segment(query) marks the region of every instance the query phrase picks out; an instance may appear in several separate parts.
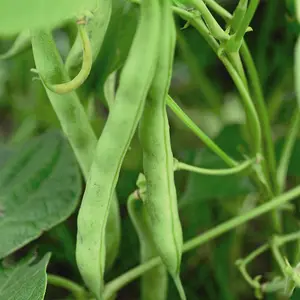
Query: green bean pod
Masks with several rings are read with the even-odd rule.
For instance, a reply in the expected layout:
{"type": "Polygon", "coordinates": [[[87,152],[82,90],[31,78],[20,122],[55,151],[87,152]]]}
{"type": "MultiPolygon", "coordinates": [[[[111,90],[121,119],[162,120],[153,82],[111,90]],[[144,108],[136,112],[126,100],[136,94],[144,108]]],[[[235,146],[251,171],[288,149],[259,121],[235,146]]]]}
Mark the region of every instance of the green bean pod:
{"type": "MultiPolygon", "coordinates": [[[[64,95],[57,94],[46,87],[43,81],[46,93],[61,124],[63,131],[69,140],[77,158],[80,166],[85,176],[88,174],[94,152],[96,148],[97,140],[89,122],[83,107],[77,95],[74,91],[64,95]]],[[[69,81],[69,77],[66,72],[61,58],[59,54],[52,35],[50,31],[44,30],[36,30],[31,32],[31,36],[32,46],[35,64],[38,72],[42,78],[46,78],[47,82],[51,84],[57,82],[69,81]]]]}
{"type": "Polygon", "coordinates": [[[117,257],[119,251],[121,236],[121,229],[120,216],[118,200],[115,192],[113,195],[113,199],[111,204],[109,213],[107,221],[105,237],[106,253],[105,269],[106,271],[112,268],[113,265],[117,257]]]}
{"type": "Polygon", "coordinates": [[[185,299],[184,293],[179,276],[182,252],[182,231],[178,213],[176,189],[174,181],[173,160],[173,156],[171,148],[169,128],[166,110],[166,100],[168,93],[171,77],[176,37],[176,30],[171,8],[170,1],[161,0],[162,21],[161,28],[160,51],[155,76],[146,103],[140,125],[139,135],[143,151],[143,167],[147,184],[147,191],[145,199],[145,205],[147,217],[153,238],[159,254],[166,267],[173,278],[180,294],[181,299],[185,299]]]}
{"type": "Polygon", "coordinates": [[[76,253],[77,265],[86,284],[98,299],[102,299],[103,287],[103,277],[105,261],[105,230],[113,193],[118,179],[121,166],[141,116],[144,107],[146,96],[150,87],[154,74],[157,58],[157,46],[159,39],[160,30],[158,21],[160,13],[158,0],[144,0],[141,5],[141,14],[138,26],[128,57],[121,73],[119,85],[116,95],[116,99],[98,143],[96,152],[90,172],[78,217],[78,228],[76,253]]]}
{"type": "MultiPolygon", "coordinates": [[[[111,15],[112,9],[112,0],[97,0],[97,7],[92,18],[89,21],[87,25],[87,32],[91,44],[92,56],[92,62],[94,62],[101,48],[104,38],[105,34],[107,30],[111,15]]],[[[80,32],[79,31],[75,40],[67,57],[65,64],[67,70],[69,74],[73,73],[79,67],[82,62],[82,57],[83,57],[80,32]]]]}
{"type": "Polygon", "coordinates": [[[29,30],[25,30],[19,34],[12,45],[8,51],[2,54],[0,54],[0,60],[8,59],[12,58],[17,55],[28,49],[31,45],[31,38],[29,30]]]}
{"type": "MultiPolygon", "coordinates": [[[[53,92],[45,87],[45,90],[56,114],[60,122],[63,131],[70,143],[78,161],[84,176],[87,179],[97,143],[97,138],[93,131],[83,107],[76,93],[72,92],[64,95],[60,95],[53,92]]],[[[42,76],[55,82],[69,79],[51,33],[50,31],[39,30],[31,33],[32,45],[35,63],[38,71],[42,76]]],[[[116,257],[120,242],[120,220],[117,196],[114,194],[113,198],[113,203],[110,208],[109,216],[106,230],[108,232],[106,241],[107,255],[107,269],[112,265],[116,257]]]]}
{"type": "MultiPolygon", "coordinates": [[[[143,263],[154,257],[158,255],[156,248],[148,222],[146,220],[145,209],[142,200],[145,201],[143,196],[141,200],[138,194],[141,194],[141,189],[129,196],[127,203],[128,212],[132,222],[138,235],[140,244],[140,255],[141,263],[143,263]]],[[[163,265],[159,265],[144,274],[141,279],[141,300],[165,300],[167,296],[168,278],[167,274],[166,269],[163,265]]],[[[145,182],[144,176],[140,174],[138,182],[142,181],[145,182]]]]}

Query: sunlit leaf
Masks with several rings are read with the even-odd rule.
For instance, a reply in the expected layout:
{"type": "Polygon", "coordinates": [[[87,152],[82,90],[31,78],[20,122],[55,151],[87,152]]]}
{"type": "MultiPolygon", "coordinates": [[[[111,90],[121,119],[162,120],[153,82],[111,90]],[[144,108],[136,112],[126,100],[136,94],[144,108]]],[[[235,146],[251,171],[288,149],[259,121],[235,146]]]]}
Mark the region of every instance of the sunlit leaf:
{"type": "Polygon", "coordinates": [[[65,220],[75,209],[78,202],[81,189],[79,170],[71,149],[65,139],[58,132],[49,132],[17,149],[0,169],[0,258],[2,258],[23,246],[34,239],[38,237],[45,231],[65,220]]]}
{"type": "Polygon", "coordinates": [[[25,0],[27,1],[19,0],[0,0],[0,7],[1,16],[0,21],[0,35],[13,35],[25,29],[48,28],[52,28],[66,20],[81,14],[88,10],[92,10],[96,8],[96,0],[25,0]]]}

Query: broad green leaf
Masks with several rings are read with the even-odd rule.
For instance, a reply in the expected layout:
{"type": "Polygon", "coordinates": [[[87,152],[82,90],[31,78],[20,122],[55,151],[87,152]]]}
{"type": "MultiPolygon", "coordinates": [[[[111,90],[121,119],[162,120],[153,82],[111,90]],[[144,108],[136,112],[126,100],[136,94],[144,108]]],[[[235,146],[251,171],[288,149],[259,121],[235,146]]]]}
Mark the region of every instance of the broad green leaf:
{"type": "Polygon", "coordinates": [[[0,0],[0,7],[1,16],[0,21],[0,35],[14,35],[26,29],[48,28],[52,28],[66,20],[80,15],[87,11],[96,9],[96,0],[25,0],[27,1],[19,0],[0,0]]]}
{"type": "Polygon", "coordinates": [[[0,238],[1,242],[0,249],[0,258],[2,258],[40,236],[43,232],[63,221],[70,216],[77,206],[81,190],[80,173],[71,149],[67,142],[59,132],[49,132],[39,137],[34,139],[29,142],[15,151],[1,168],[0,173],[0,238]]]}
{"type": "Polygon", "coordinates": [[[31,260],[27,260],[20,263],[12,267],[6,267],[0,266],[0,299],[11,300],[40,300],[44,299],[46,288],[47,279],[46,270],[50,257],[50,254],[46,254],[39,262],[35,263],[31,260]]]}

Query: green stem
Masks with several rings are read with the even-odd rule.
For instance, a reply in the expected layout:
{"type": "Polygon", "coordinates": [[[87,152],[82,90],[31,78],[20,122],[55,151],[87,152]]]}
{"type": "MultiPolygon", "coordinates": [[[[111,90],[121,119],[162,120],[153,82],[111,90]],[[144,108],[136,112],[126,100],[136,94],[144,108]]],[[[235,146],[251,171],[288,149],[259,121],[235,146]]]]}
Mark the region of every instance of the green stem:
{"type": "MultiPolygon", "coordinates": [[[[251,98],[241,78],[231,63],[225,55],[220,55],[219,57],[222,62],[230,75],[231,76],[241,95],[252,130],[251,135],[252,133],[254,155],[261,152],[261,132],[259,120],[254,106],[251,98]]],[[[216,54],[218,54],[219,46],[215,39],[211,36],[209,31],[202,20],[200,18],[196,18],[190,13],[184,10],[179,8],[174,8],[174,12],[178,13],[181,17],[190,22],[199,32],[204,38],[211,47],[216,54]]]]}
{"type": "MultiPolygon", "coordinates": [[[[259,77],[254,63],[250,52],[245,42],[243,42],[241,48],[241,53],[250,81],[251,86],[252,85],[254,98],[252,98],[255,106],[257,110],[258,115],[261,126],[264,143],[264,156],[268,165],[267,171],[269,171],[275,191],[278,191],[278,188],[276,176],[276,163],[274,145],[272,139],[272,134],[268,112],[260,83],[259,77]]],[[[268,174],[265,167],[265,174],[268,174]]]]}
{"type": "Polygon", "coordinates": [[[229,35],[226,33],[224,31],[215,19],[208,9],[203,1],[204,0],[190,0],[191,2],[199,11],[204,20],[212,35],[219,40],[223,41],[229,39],[229,35]]]}
{"type": "Polygon", "coordinates": [[[209,169],[197,167],[180,162],[176,160],[175,161],[174,167],[175,171],[179,171],[181,170],[193,172],[206,175],[223,176],[236,174],[246,170],[254,163],[255,159],[251,159],[253,160],[248,160],[234,167],[226,169],[209,169]]]}
{"type": "Polygon", "coordinates": [[[271,243],[267,243],[263,245],[256,249],[252,252],[246,257],[242,259],[237,260],[237,264],[240,271],[245,280],[247,281],[250,286],[256,289],[260,289],[264,292],[273,292],[281,289],[282,281],[274,282],[266,282],[260,286],[257,280],[253,279],[249,274],[246,268],[248,264],[254,260],[257,257],[268,250],[273,246],[273,253],[277,262],[282,270],[284,271],[285,264],[283,259],[278,249],[278,248],[285,244],[299,239],[300,237],[300,232],[298,231],[282,236],[276,236],[271,243]]]}
{"type": "Polygon", "coordinates": [[[244,69],[242,62],[241,57],[239,52],[228,52],[230,53],[225,53],[227,54],[230,61],[232,65],[233,65],[236,70],[238,74],[242,80],[245,87],[245,89],[249,90],[248,86],[248,82],[244,69]]]}
{"type": "Polygon", "coordinates": [[[274,236],[271,242],[271,249],[274,257],[277,263],[278,264],[283,275],[285,275],[285,263],[283,258],[279,250],[278,244],[276,240],[277,240],[277,236],[274,236]]]}
{"type": "MultiPolygon", "coordinates": [[[[300,196],[300,185],[284,194],[281,195],[266,203],[265,203],[242,215],[240,215],[230,220],[219,225],[203,234],[200,235],[186,242],[183,247],[183,253],[190,251],[215,238],[243,224],[268,212],[275,209],[280,206],[300,196]]],[[[147,262],[136,267],[123,274],[117,278],[108,283],[105,288],[104,299],[109,299],[109,296],[114,294],[120,289],[128,284],[152,268],[159,265],[161,262],[160,258],[156,257],[147,262]]]]}
{"type": "Polygon", "coordinates": [[[220,148],[191,120],[182,110],[170,96],[168,96],[167,99],[167,104],[168,106],[172,111],[190,130],[209,148],[215,153],[225,162],[232,167],[234,167],[238,164],[231,158],[220,148]]]}
{"type": "Polygon", "coordinates": [[[204,1],[208,7],[209,7],[219,15],[226,21],[228,21],[232,19],[232,15],[225,9],[221,6],[214,0],[204,0],[204,1]]]}
{"type": "Polygon", "coordinates": [[[182,30],[178,29],[177,32],[177,38],[179,49],[181,50],[183,57],[187,64],[190,69],[193,76],[193,81],[197,83],[197,87],[204,98],[213,111],[219,116],[221,106],[221,102],[222,96],[212,81],[208,78],[203,69],[199,68],[197,60],[197,56],[195,54],[191,49],[184,36],[182,30]]]}
{"type": "Polygon", "coordinates": [[[235,52],[239,50],[242,44],[243,40],[243,38],[247,30],[258,6],[259,2],[259,0],[251,0],[249,6],[245,15],[236,31],[230,38],[226,44],[225,48],[230,52],[235,52]]]}
{"type": "MultiPolygon", "coordinates": [[[[300,109],[300,34],[299,36],[296,43],[295,50],[295,65],[294,69],[295,77],[295,86],[296,96],[298,104],[298,109],[300,109]]],[[[300,7],[300,4],[299,5],[300,7]]]]}
{"type": "Polygon", "coordinates": [[[234,33],[239,28],[242,21],[244,17],[247,10],[248,2],[248,0],[240,0],[233,14],[233,16],[229,23],[230,23],[230,28],[234,33]]]}
{"type": "Polygon", "coordinates": [[[244,103],[245,108],[248,119],[249,117],[249,121],[251,128],[251,134],[253,145],[253,154],[255,155],[262,152],[261,145],[261,129],[259,119],[251,98],[241,78],[235,69],[226,57],[222,56],[221,55],[220,59],[225,66],[228,72],[231,76],[239,92],[244,103]]]}
{"type": "Polygon", "coordinates": [[[70,280],[60,276],[55,275],[47,274],[47,278],[48,284],[50,284],[57,287],[63,288],[71,292],[77,300],[85,300],[88,298],[88,294],[86,290],[83,287],[76,283],[70,280]]]}
{"type": "Polygon", "coordinates": [[[285,141],[278,167],[277,174],[277,178],[279,187],[279,191],[280,193],[284,191],[285,187],[286,178],[292,152],[294,146],[299,132],[300,124],[300,116],[299,111],[296,107],[294,115],[291,122],[290,128],[285,141]]]}
{"type": "Polygon", "coordinates": [[[269,249],[269,244],[267,243],[257,248],[246,257],[243,259],[238,260],[242,263],[240,264],[242,264],[246,266],[258,256],[260,255],[269,249]]]}
{"type": "Polygon", "coordinates": [[[258,280],[253,279],[248,272],[246,268],[246,265],[242,263],[243,264],[238,265],[239,270],[242,276],[245,280],[251,287],[255,289],[259,289],[260,288],[260,284],[259,284],[258,280]]]}

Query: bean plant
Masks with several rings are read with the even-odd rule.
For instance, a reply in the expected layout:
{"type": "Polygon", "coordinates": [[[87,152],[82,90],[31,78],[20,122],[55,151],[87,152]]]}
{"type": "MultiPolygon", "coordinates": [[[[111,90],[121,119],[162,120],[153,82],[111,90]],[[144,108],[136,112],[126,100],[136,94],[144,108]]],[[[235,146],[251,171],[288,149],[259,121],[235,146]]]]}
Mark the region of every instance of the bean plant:
{"type": "Polygon", "coordinates": [[[0,109],[1,121],[0,140],[0,300],[51,299],[101,300],[124,299],[158,300],[175,299],[298,299],[300,283],[300,233],[299,228],[300,158],[300,0],[294,0],[84,0],[30,0],[26,1],[2,0],[0,4],[0,109]]]}

